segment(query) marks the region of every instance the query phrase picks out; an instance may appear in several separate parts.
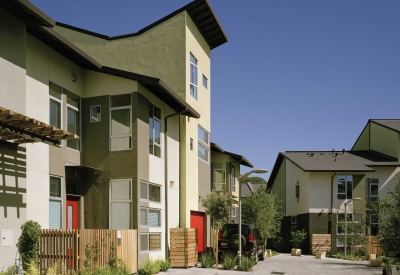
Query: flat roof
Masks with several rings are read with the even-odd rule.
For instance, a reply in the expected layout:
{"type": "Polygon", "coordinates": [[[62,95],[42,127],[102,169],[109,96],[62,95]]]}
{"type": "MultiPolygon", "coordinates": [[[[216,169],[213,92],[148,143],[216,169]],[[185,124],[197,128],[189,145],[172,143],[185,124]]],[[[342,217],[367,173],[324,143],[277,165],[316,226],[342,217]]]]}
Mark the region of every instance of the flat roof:
{"type": "Polygon", "coordinates": [[[136,32],[132,33],[115,36],[109,36],[90,31],[60,22],[56,22],[56,25],[70,29],[107,40],[115,40],[140,35],[184,11],[186,11],[189,15],[210,47],[211,50],[227,42],[228,40],[227,36],[211,6],[208,0],[196,0],[155,22],[143,28],[136,32]]]}

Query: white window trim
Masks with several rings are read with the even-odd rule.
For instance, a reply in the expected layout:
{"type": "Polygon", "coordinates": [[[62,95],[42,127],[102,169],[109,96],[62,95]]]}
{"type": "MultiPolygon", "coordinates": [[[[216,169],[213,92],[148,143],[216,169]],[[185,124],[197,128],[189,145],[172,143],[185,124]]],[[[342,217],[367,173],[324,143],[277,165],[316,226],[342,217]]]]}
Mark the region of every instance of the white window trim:
{"type": "Polygon", "coordinates": [[[231,171],[232,187],[232,193],[236,192],[236,168],[233,164],[231,167],[231,171]]]}
{"type": "MultiPolygon", "coordinates": [[[[64,125],[63,104],[63,88],[60,86],[50,81],[49,84],[49,90],[50,88],[50,83],[60,88],[61,91],[60,92],[61,99],[54,97],[49,94],[49,98],[56,101],[60,103],[60,129],[64,129],[64,125]]],[[[64,140],[60,140],[59,143],[60,145],[58,146],[63,147],[64,143],[64,140]]],[[[50,116],[50,113],[49,114],[50,116]]]]}
{"type": "Polygon", "coordinates": [[[64,228],[63,227],[64,222],[63,224],[64,202],[64,192],[63,177],[58,176],[49,174],[49,201],[60,201],[61,203],[61,209],[60,218],[61,220],[60,229],[64,228]],[[60,197],[56,197],[50,196],[50,179],[51,177],[60,179],[60,197]]]}
{"type": "Polygon", "coordinates": [[[154,115],[154,108],[156,108],[160,110],[160,117],[162,117],[162,112],[161,108],[157,107],[156,105],[151,102],[150,103],[152,106],[153,104],[153,113],[152,118],[153,120],[157,120],[160,124],[160,143],[156,143],[155,135],[155,131],[154,122],[153,125],[152,131],[153,135],[153,154],[149,153],[152,155],[156,157],[159,157],[154,154],[154,146],[156,146],[157,145],[160,149],[160,154],[159,158],[162,158],[163,154],[162,147],[162,145],[161,145],[163,141],[162,142],[163,134],[162,136],[163,131],[162,127],[162,123],[161,119],[156,118],[154,115]]]}
{"type": "Polygon", "coordinates": [[[90,110],[89,110],[90,112],[89,117],[90,115],[89,120],[91,122],[101,122],[101,105],[92,105],[90,106],[90,110]],[[92,112],[92,107],[99,107],[100,109],[100,119],[95,121],[93,120],[92,119],[92,114],[91,110],[92,112]]]}
{"type": "Polygon", "coordinates": [[[236,210],[237,208],[236,207],[232,207],[231,210],[231,217],[236,217],[237,215],[237,211],[236,210]]]}
{"type": "MultiPolygon", "coordinates": [[[[214,188],[213,189],[218,192],[222,192],[226,191],[227,187],[226,189],[226,169],[223,168],[217,169],[215,167],[216,162],[215,164],[214,162],[213,168],[213,172],[214,176],[213,177],[214,180],[213,184],[214,188]],[[225,182],[215,182],[215,171],[224,171],[225,182]],[[224,190],[219,190],[217,191],[216,186],[217,185],[225,187],[222,189],[224,190]]],[[[216,163],[218,164],[220,164],[220,163],[216,163]]]]}
{"type": "Polygon", "coordinates": [[[140,201],[145,202],[153,203],[158,204],[162,204],[162,196],[163,198],[162,190],[162,186],[158,184],[152,183],[145,181],[141,180],[140,183],[140,188],[142,183],[146,184],[147,190],[147,194],[148,198],[146,199],[145,199],[141,197],[141,193],[139,192],[140,201]],[[151,185],[158,186],[160,189],[160,201],[153,201],[149,199],[149,185],[151,185]]]}
{"type": "MultiPolygon", "coordinates": [[[[342,233],[339,233],[339,224],[337,224],[336,227],[336,243],[337,247],[344,247],[344,244],[338,244],[339,240],[339,236],[343,236],[346,234],[342,233]]],[[[347,222],[348,224],[353,223],[357,223],[360,221],[354,221],[355,215],[359,215],[359,213],[347,213],[348,217],[350,215],[352,220],[347,222]]],[[[345,215],[345,213],[341,212],[337,212],[336,215],[336,222],[339,223],[338,220],[339,214],[341,214],[345,215]]],[[[351,236],[353,234],[349,234],[348,232],[347,236],[351,236]]],[[[363,245],[359,245],[355,247],[360,247],[363,245]]],[[[344,224],[344,221],[341,222],[339,222],[344,224]]],[[[344,218],[346,218],[345,216],[344,218]]]]}
{"type": "MultiPolygon", "coordinates": [[[[141,243],[141,238],[140,236],[142,235],[159,234],[160,236],[160,249],[156,250],[141,250],[141,247],[139,248],[140,254],[144,254],[149,253],[162,251],[163,238],[163,234],[160,232],[148,232],[144,233],[140,233],[140,235],[139,238],[141,243]]],[[[147,239],[149,243],[149,235],[147,239]]],[[[149,244],[148,246],[150,249],[150,244],[148,243],[149,244]]]]}
{"type": "MultiPolygon", "coordinates": [[[[336,186],[337,190],[337,194],[336,196],[337,200],[345,200],[351,199],[353,198],[348,198],[348,190],[347,177],[350,176],[354,177],[353,176],[352,174],[341,174],[337,176],[336,186]],[[345,181],[344,185],[345,189],[344,193],[339,193],[338,183],[339,181],[339,176],[343,176],[345,177],[345,181]],[[339,195],[345,195],[345,199],[339,199],[338,196],[339,195]]],[[[351,183],[352,189],[354,184],[353,180],[355,179],[352,179],[352,185],[351,183]]],[[[353,192],[355,190],[352,190],[352,194],[353,192]]]]}
{"type": "MultiPolygon", "coordinates": [[[[190,95],[196,100],[198,100],[198,83],[197,85],[193,83],[190,80],[190,86],[192,86],[196,87],[196,90],[195,95],[190,95]]],[[[189,56],[190,65],[194,64],[192,65],[196,66],[197,70],[197,74],[196,79],[197,77],[197,83],[198,81],[198,74],[199,70],[198,69],[198,65],[192,62],[190,57],[189,56]]],[[[196,63],[198,63],[198,59],[191,53],[190,52],[190,56],[194,56],[193,57],[196,61],[196,63]]],[[[190,67],[190,76],[192,72],[191,73],[191,65],[190,67]]],[[[189,91],[190,93],[190,88],[189,91]]]]}
{"type": "Polygon", "coordinates": [[[149,210],[154,210],[159,212],[160,224],[161,225],[156,226],[150,225],[148,224],[148,220],[146,225],[141,224],[141,216],[140,217],[140,227],[143,228],[161,228],[162,226],[162,222],[163,218],[162,215],[162,211],[161,209],[148,207],[141,206],[139,211],[140,215],[141,215],[141,210],[147,210],[147,217],[149,217],[149,210]]]}
{"type": "MultiPolygon", "coordinates": [[[[67,103],[66,106],[66,110],[67,118],[66,122],[68,126],[68,108],[70,108],[78,112],[79,120],[79,136],[81,136],[82,129],[81,128],[82,125],[81,120],[81,114],[79,108],[78,108],[67,103]]],[[[68,139],[66,142],[66,147],[71,150],[78,152],[82,151],[81,150],[81,139],[79,139],[79,150],[76,150],[78,149],[68,147],[68,139]]],[[[79,106],[81,106],[81,105],[79,101],[79,106]]],[[[68,96],[67,94],[66,96],[68,96]]],[[[80,101],[80,99],[78,100],[80,101]]]]}
{"type": "Polygon", "coordinates": [[[378,202],[379,200],[379,182],[377,183],[371,183],[370,181],[369,186],[369,194],[368,201],[371,202],[378,202]],[[372,195],[372,186],[377,186],[378,188],[378,195],[372,195]],[[373,198],[377,198],[377,200],[370,200],[373,198]]]}
{"type": "MultiPolygon", "coordinates": [[[[113,179],[109,181],[109,228],[111,229],[112,218],[111,215],[112,211],[110,211],[112,203],[115,202],[115,203],[128,202],[132,204],[132,192],[133,190],[132,179],[113,179]],[[112,182],[117,182],[119,181],[129,181],[130,183],[130,188],[131,192],[130,196],[130,200],[119,200],[113,201],[112,198],[112,182]]],[[[130,223],[129,227],[133,226],[132,225],[132,221],[128,222],[130,223]]],[[[132,214],[130,211],[130,215],[132,214]]]]}
{"type": "Polygon", "coordinates": [[[200,146],[205,149],[206,153],[207,153],[207,157],[208,161],[207,161],[203,159],[198,156],[198,159],[206,163],[209,163],[210,157],[209,150],[207,148],[200,144],[197,145],[200,146]]]}
{"type": "Polygon", "coordinates": [[[202,76],[202,80],[203,88],[204,86],[207,90],[208,88],[208,82],[209,84],[208,79],[204,74],[202,74],[203,78],[202,76]],[[204,78],[206,81],[206,85],[204,85],[204,78]]]}
{"type": "MultiPolygon", "coordinates": [[[[132,150],[132,106],[126,105],[128,106],[116,107],[110,107],[109,116],[109,140],[109,150],[112,151],[121,151],[132,150]],[[112,136],[112,124],[111,126],[112,120],[112,115],[111,115],[113,110],[121,110],[123,109],[129,109],[130,125],[130,134],[120,135],[116,135],[112,136]],[[114,138],[120,138],[123,137],[131,137],[130,148],[126,149],[111,149],[111,139],[114,138]]],[[[111,103],[111,97],[110,99],[110,105],[111,103]]]]}
{"type": "Polygon", "coordinates": [[[207,142],[205,142],[202,140],[198,138],[198,139],[201,143],[202,144],[209,146],[210,141],[209,132],[204,128],[200,125],[198,125],[198,132],[200,127],[204,132],[205,133],[207,134],[207,142]]]}

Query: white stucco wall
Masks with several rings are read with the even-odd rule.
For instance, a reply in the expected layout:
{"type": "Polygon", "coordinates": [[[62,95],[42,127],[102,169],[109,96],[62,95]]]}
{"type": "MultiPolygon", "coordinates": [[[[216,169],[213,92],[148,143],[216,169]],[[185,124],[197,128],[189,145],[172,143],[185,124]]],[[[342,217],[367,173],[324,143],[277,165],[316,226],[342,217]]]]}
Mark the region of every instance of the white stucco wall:
{"type": "Polygon", "coordinates": [[[310,187],[309,183],[310,179],[309,173],[304,171],[294,164],[294,163],[287,159],[286,164],[286,196],[287,200],[286,203],[286,216],[290,216],[308,213],[309,209],[310,187]],[[300,191],[300,196],[298,202],[295,196],[295,187],[297,184],[299,181],[300,191]]]}

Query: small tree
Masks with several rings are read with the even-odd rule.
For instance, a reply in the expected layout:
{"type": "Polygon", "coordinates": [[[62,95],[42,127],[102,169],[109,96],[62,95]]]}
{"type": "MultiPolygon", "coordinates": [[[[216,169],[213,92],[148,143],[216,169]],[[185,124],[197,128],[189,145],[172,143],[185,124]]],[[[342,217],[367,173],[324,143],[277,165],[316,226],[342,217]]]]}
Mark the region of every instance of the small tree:
{"type": "Polygon", "coordinates": [[[216,250],[215,256],[216,258],[216,265],[218,268],[218,246],[217,235],[219,230],[221,230],[224,224],[229,222],[230,209],[234,201],[233,197],[227,193],[218,193],[214,192],[209,193],[201,198],[201,204],[205,209],[205,213],[210,216],[213,221],[214,227],[213,226],[214,232],[214,243],[216,250]]]}
{"type": "Polygon", "coordinates": [[[379,201],[379,226],[378,241],[381,247],[386,251],[391,250],[395,250],[397,255],[400,255],[400,177],[399,182],[395,185],[394,190],[389,192],[386,198],[381,198],[379,201]]]}
{"type": "Polygon", "coordinates": [[[35,221],[30,220],[21,225],[22,232],[18,240],[17,246],[20,256],[22,260],[23,269],[27,271],[30,264],[36,264],[37,267],[39,263],[39,252],[40,232],[41,226],[35,221]]]}
{"type": "Polygon", "coordinates": [[[291,231],[291,236],[290,243],[292,244],[293,248],[301,248],[302,245],[304,241],[307,237],[308,234],[307,233],[304,229],[301,230],[291,231]]]}
{"type": "Polygon", "coordinates": [[[259,183],[267,183],[267,181],[263,178],[255,176],[251,177],[242,177],[241,175],[240,180],[240,182],[245,183],[243,182],[259,183]]]}
{"type": "Polygon", "coordinates": [[[279,205],[280,201],[277,195],[275,195],[268,191],[266,186],[263,185],[256,189],[254,193],[248,195],[242,199],[242,212],[243,222],[246,223],[251,224],[259,228],[261,234],[263,238],[275,238],[278,232],[280,232],[281,226],[281,221],[284,215],[284,214],[278,211],[282,207],[279,205]]]}

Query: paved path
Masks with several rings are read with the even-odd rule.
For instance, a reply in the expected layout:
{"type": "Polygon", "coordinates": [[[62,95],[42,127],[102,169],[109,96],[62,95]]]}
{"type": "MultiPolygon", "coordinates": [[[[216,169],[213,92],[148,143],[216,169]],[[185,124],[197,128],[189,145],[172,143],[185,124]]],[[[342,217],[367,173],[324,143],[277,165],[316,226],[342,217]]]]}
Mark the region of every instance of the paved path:
{"type": "Polygon", "coordinates": [[[288,274],[311,275],[375,275],[382,275],[382,268],[370,268],[368,261],[361,261],[355,262],[335,259],[331,258],[323,259],[317,259],[313,256],[306,256],[296,257],[289,254],[280,254],[280,255],[257,262],[259,263],[254,267],[252,272],[227,271],[220,269],[206,269],[193,267],[187,269],[173,268],[166,272],[158,273],[165,275],[198,275],[202,274],[211,275],[237,275],[246,274],[250,275],[273,274],[277,275],[281,274],[290,275],[288,274]]]}

